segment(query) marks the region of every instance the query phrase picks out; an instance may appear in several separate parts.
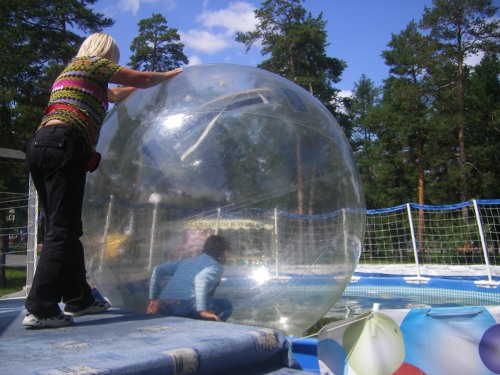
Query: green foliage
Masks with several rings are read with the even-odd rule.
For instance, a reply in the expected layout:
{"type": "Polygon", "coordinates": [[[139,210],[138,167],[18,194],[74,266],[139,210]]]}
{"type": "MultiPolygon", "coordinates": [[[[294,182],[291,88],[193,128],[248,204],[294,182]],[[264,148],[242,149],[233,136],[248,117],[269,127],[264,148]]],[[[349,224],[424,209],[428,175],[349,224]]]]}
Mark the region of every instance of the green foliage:
{"type": "Polygon", "coordinates": [[[466,58],[481,52],[485,53],[490,52],[496,53],[500,52],[500,20],[492,18],[499,9],[490,0],[433,0],[433,8],[425,8],[420,27],[424,30],[428,30],[431,43],[436,52],[436,60],[438,68],[432,76],[436,90],[447,92],[453,100],[438,101],[445,96],[438,96],[434,108],[438,111],[446,111],[456,133],[457,143],[457,167],[456,178],[459,200],[464,201],[473,196],[469,182],[471,178],[471,167],[467,159],[466,138],[467,118],[465,101],[466,83],[468,71],[466,64],[466,58]]]}
{"type": "Polygon", "coordinates": [[[374,116],[375,110],[380,100],[380,89],[374,86],[374,83],[363,74],[361,79],[355,84],[352,97],[347,103],[346,107],[349,114],[351,123],[350,136],[351,146],[358,162],[359,168],[362,178],[363,186],[365,186],[365,194],[367,203],[371,208],[375,201],[375,191],[374,187],[377,180],[375,165],[371,162],[375,160],[373,147],[377,140],[377,122],[374,116]]]}
{"type": "Polygon", "coordinates": [[[426,8],[420,23],[412,22],[398,34],[393,34],[387,50],[381,53],[390,69],[390,75],[384,82],[382,99],[376,103],[377,95],[369,80],[363,76],[353,91],[353,97],[347,107],[353,127],[351,141],[359,161],[368,208],[388,207],[409,201],[430,204],[444,204],[475,198],[496,198],[499,192],[498,169],[498,108],[500,104],[498,61],[500,22],[490,17],[499,9],[486,0],[434,0],[432,8],[426,8]],[[465,58],[481,51],[485,53],[482,62],[473,69],[465,64],[465,58]],[[426,35],[419,33],[419,28],[429,31],[426,35]]]}
{"type": "MultiPolygon", "coordinates": [[[[490,0],[434,0],[431,7],[425,9],[419,22],[411,22],[398,33],[394,34],[382,54],[389,68],[389,74],[382,87],[375,87],[370,78],[363,75],[355,85],[352,98],[339,98],[335,86],[347,64],[339,59],[327,56],[325,51],[329,44],[322,13],[314,18],[302,5],[302,0],[264,0],[255,12],[257,23],[255,31],[237,33],[236,40],[244,44],[247,50],[258,44],[265,59],[259,66],[288,78],[316,96],[336,117],[350,141],[359,164],[368,208],[380,208],[422,199],[425,204],[445,204],[472,198],[494,198],[500,195],[500,163],[498,150],[500,145],[500,21],[495,15],[499,8],[490,0]],[[484,56],[477,66],[468,66],[466,59],[479,53],[484,56]]],[[[91,9],[98,0],[39,0],[3,0],[0,15],[0,43],[4,58],[0,67],[0,147],[21,150],[34,132],[43,114],[52,83],[66,62],[73,57],[84,36],[112,25],[114,21],[91,9]]],[[[133,54],[129,66],[137,69],[163,71],[188,63],[177,30],[168,27],[166,19],[160,13],[139,22],[139,34],[132,43],[133,54]]],[[[4,159],[1,163],[0,190],[22,192],[27,190],[27,175],[24,161],[4,159]]],[[[275,155],[270,154],[263,160],[247,160],[250,170],[245,179],[240,179],[238,169],[229,169],[236,190],[255,185],[255,180],[262,171],[276,169],[282,161],[275,155]]],[[[307,164],[307,150],[315,145],[316,140],[301,134],[296,140],[296,166],[297,170],[307,164]]],[[[240,144],[225,144],[237,155],[252,155],[237,148],[254,146],[251,139],[242,139],[240,144]]],[[[310,169],[296,180],[320,175],[321,171],[310,169]]],[[[268,142],[272,135],[262,132],[262,142],[268,142]]],[[[313,195],[305,189],[304,197],[313,195]]],[[[278,139],[275,146],[281,147],[278,139]]]]}
{"type": "Polygon", "coordinates": [[[133,53],[128,64],[132,69],[148,71],[165,71],[177,68],[181,65],[180,63],[188,64],[188,58],[184,55],[183,50],[184,45],[180,41],[180,37],[176,29],[167,27],[167,20],[160,14],[153,14],[151,18],[143,19],[138,23],[139,29],[139,35],[133,40],[130,48],[133,53]]]}
{"type": "MultiPolygon", "coordinates": [[[[112,25],[114,21],[92,11],[89,6],[95,4],[96,0],[70,0],[62,2],[58,0],[43,0],[34,2],[29,0],[4,0],[2,4],[2,11],[0,15],[0,47],[4,56],[0,68],[0,147],[12,149],[22,150],[34,132],[43,115],[43,111],[49,97],[51,84],[62,69],[63,64],[69,61],[76,52],[83,39],[76,31],[91,33],[112,25]]],[[[19,162],[4,161],[0,178],[0,185],[9,191],[27,191],[27,180],[26,170],[19,167],[19,162]]]]}
{"type": "Polygon", "coordinates": [[[500,185],[498,179],[500,175],[500,131],[500,59],[496,54],[490,53],[485,55],[480,64],[475,67],[469,78],[465,98],[467,110],[466,115],[466,133],[468,157],[468,161],[471,168],[471,178],[469,182],[471,191],[475,196],[484,197],[500,197],[500,185]]]}
{"type": "Polygon", "coordinates": [[[6,281],[6,285],[0,287],[0,297],[15,293],[22,291],[26,283],[26,270],[21,269],[6,267],[5,270],[6,281]]]}
{"type": "Polygon", "coordinates": [[[425,30],[430,30],[430,36],[438,45],[439,50],[448,58],[452,60],[458,65],[467,57],[482,51],[500,52],[500,20],[494,17],[499,7],[494,5],[491,0],[433,0],[433,8],[425,8],[420,27],[425,30]]]}

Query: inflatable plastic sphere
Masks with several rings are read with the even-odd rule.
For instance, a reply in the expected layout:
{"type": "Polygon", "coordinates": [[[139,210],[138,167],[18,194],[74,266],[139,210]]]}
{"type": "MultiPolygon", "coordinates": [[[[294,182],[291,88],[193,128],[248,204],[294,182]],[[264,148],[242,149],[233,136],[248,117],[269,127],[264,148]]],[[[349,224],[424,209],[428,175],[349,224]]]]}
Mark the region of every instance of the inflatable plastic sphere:
{"type": "Polygon", "coordinates": [[[219,234],[227,238],[232,246],[216,296],[228,298],[235,308],[229,322],[281,329],[286,334],[299,335],[317,322],[331,307],[343,292],[357,264],[364,235],[364,198],[355,161],[347,141],[335,119],[323,105],[306,91],[284,78],[260,69],[238,65],[214,64],[187,67],[182,74],[157,87],[137,91],[110,112],[103,125],[98,146],[103,157],[99,169],[88,176],[84,207],[84,236],[89,276],[114,306],[145,313],[148,302],[149,281],[154,265],[197,255],[208,235],[219,234]]]}

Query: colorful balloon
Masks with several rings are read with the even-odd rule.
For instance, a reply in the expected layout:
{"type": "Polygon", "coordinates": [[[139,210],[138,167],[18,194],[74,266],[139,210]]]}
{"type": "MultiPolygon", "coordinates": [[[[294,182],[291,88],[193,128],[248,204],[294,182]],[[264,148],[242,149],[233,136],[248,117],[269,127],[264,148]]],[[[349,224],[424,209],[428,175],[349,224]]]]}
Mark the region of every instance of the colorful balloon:
{"type": "Polygon", "coordinates": [[[403,337],[397,323],[389,317],[379,312],[372,312],[366,319],[357,321],[349,326],[345,331],[342,341],[342,345],[346,352],[349,365],[353,368],[357,375],[384,375],[391,374],[399,368],[404,361],[405,351],[403,337]]]}
{"type": "Polygon", "coordinates": [[[496,374],[500,374],[500,323],[488,328],[481,338],[479,345],[479,354],[481,359],[486,367],[490,370],[496,374]]]}
{"type": "Polygon", "coordinates": [[[391,375],[427,375],[427,374],[414,365],[408,363],[404,363],[391,375]]]}

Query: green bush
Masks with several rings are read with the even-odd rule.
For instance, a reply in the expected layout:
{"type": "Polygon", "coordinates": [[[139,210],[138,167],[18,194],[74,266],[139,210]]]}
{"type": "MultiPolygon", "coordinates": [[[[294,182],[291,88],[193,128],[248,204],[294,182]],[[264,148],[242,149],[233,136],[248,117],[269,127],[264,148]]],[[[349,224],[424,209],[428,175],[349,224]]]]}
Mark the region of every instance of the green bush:
{"type": "Polygon", "coordinates": [[[5,271],[6,271],[6,284],[4,287],[0,286],[0,297],[22,291],[26,283],[26,271],[22,269],[14,268],[7,267],[5,271]]]}

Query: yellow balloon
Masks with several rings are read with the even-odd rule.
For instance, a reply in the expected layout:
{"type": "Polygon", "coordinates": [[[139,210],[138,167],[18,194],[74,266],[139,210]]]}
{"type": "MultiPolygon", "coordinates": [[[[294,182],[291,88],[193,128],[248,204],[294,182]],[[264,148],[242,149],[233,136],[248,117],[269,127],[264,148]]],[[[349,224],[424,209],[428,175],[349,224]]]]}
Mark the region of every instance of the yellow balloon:
{"type": "Polygon", "coordinates": [[[358,375],[384,375],[391,374],[399,368],[404,361],[405,351],[403,337],[399,327],[391,318],[381,313],[376,312],[372,312],[366,319],[360,320],[349,326],[344,333],[342,340],[342,345],[347,355],[347,359],[350,366],[358,375]]]}

